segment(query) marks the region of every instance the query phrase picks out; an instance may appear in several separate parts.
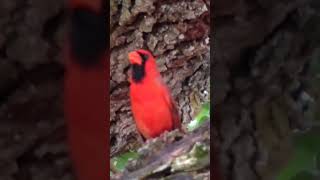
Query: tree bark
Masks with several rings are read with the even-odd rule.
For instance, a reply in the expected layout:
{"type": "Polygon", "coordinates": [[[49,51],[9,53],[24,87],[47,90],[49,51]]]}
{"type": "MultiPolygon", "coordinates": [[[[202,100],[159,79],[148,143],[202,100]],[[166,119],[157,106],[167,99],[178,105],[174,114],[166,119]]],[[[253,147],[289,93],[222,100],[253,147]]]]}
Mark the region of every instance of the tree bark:
{"type": "Polygon", "coordinates": [[[111,63],[110,70],[111,76],[110,83],[111,89],[110,93],[111,99],[110,134],[111,156],[141,146],[137,140],[138,134],[131,113],[128,92],[128,77],[126,72],[130,66],[127,57],[128,52],[133,50],[142,48],[150,50],[157,58],[157,63],[165,82],[167,83],[177,103],[184,123],[189,122],[193,114],[200,107],[200,103],[209,99],[209,49],[209,6],[205,1],[197,0],[192,1],[188,0],[174,1],[138,0],[134,1],[128,0],[120,1],[112,0],[111,3],[111,63]]]}
{"type": "Polygon", "coordinates": [[[7,180],[40,179],[65,180],[74,179],[71,170],[71,164],[68,155],[68,150],[65,141],[65,131],[62,107],[63,107],[62,91],[63,71],[62,60],[60,50],[62,49],[65,29],[65,9],[63,0],[52,1],[30,0],[13,0],[7,1],[0,1],[0,180],[7,180]]]}
{"type": "Polygon", "coordinates": [[[310,99],[302,97],[304,93],[309,93],[312,86],[308,80],[310,76],[309,64],[317,58],[319,39],[314,32],[320,33],[318,23],[310,23],[319,20],[318,7],[316,1],[296,0],[292,1],[282,0],[260,1],[244,1],[240,0],[230,1],[216,0],[214,8],[214,30],[213,85],[214,118],[217,130],[216,145],[219,149],[220,165],[226,180],[239,180],[274,179],[276,174],[286,163],[292,150],[290,138],[294,130],[302,130],[312,126],[306,113],[309,109],[310,99]]]}

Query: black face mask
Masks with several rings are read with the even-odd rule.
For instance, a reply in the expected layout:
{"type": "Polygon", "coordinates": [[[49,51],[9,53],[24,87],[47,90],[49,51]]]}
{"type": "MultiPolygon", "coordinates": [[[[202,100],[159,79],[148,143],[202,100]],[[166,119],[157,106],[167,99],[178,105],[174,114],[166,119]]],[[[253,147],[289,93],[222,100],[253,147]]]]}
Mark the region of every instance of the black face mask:
{"type": "Polygon", "coordinates": [[[142,60],[142,64],[141,65],[135,64],[131,65],[132,71],[132,80],[137,83],[141,82],[145,76],[145,64],[149,57],[147,57],[149,56],[141,53],[139,53],[140,56],[142,60]]]}
{"type": "Polygon", "coordinates": [[[107,19],[106,14],[102,13],[97,13],[89,9],[81,8],[77,8],[72,10],[71,15],[71,30],[69,35],[70,39],[72,54],[75,58],[75,59],[79,64],[88,66],[96,64],[101,60],[102,55],[106,52],[108,44],[107,41],[107,19]]]}

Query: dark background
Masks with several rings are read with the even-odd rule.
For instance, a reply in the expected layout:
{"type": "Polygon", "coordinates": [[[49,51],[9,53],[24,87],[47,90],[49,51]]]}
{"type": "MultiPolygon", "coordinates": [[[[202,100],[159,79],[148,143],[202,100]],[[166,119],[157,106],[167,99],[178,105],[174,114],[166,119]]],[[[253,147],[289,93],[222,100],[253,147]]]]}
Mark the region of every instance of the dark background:
{"type": "Polygon", "coordinates": [[[319,60],[319,1],[289,0],[216,0],[213,9],[214,18],[213,23],[214,33],[213,62],[212,77],[213,89],[214,119],[217,124],[213,130],[217,132],[217,146],[220,152],[221,168],[226,178],[236,180],[274,179],[274,175],[287,163],[292,154],[291,138],[294,131],[300,131],[308,129],[315,125],[314,120],[320,117],[314,117],[319,111],[319,84],[314,76],[320,72],[315,70],[315,65],[319,60]],[[312,104],[306,93],[314,100],[312,104]]]}
{"type": "Polygon", "coordinates": [[[0,180],[46,180],[68,180],[72,178],[69,158],[67,155],[67,148],[65,142],[65,131],[62,107],[62,99],[63,61],[60,53],[63,43],[66,21],[66,12],[64,7],[63,0],[50,1],[34,0],[2,0],[0,3],[0,180]]]}

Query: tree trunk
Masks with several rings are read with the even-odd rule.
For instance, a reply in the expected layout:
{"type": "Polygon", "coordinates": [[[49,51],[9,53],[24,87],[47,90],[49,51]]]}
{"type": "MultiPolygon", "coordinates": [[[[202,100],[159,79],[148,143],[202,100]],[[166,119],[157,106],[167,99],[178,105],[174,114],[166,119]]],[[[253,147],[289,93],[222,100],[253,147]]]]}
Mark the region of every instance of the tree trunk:
{"type": "Polygon", "coordinates": [[[300,0],[289,1],[285,0],[253,1],[244,1],[238,0],[234,1],[216,0],[214,8],[214,56],[213,77],[214,93],[213,97],[215,122],[219,141],[215,142],[219,148],[220,165],[226,180],[239,180],[274,179],[274,175],[286,164],[292,150],[290,139],[293,130],[304,129],[312,126],[305,112],[310,109],[305,105],[310,103],[310,99],[302,97],[304,93],[308,92],[313,85],[307,79],[310,75],[309,63],[316,60],[317,46],[319,46],[319,38],[315,35],[320,31],[318,23],[313,23],[319,21],[319,7],[317,1],[312,1],[313,5],[307,5],[308,1],[300,0]]]}
{"type": "Polygon", "coordinates": [[[142,48],[150,50],[157,58],[157,63],[163,77],[177,102],[183,123],[187,123],[200,106],[200,103],[209,99],[209,45],[209,2],[198,0],[167,1],[145,0],[138,0],[134,1],[128,0],[121,1],[111,0],[111,64],[110,68],[111,72],[110,86],[111,86],[110,96],[111,112],[110,121],[111,127],[110,131],[111,149],[111,156],[139,146],[138,136],[135,124],[132,118],[128,93],[128,85],[129,87],[127,72],[129,65],[127,57],[128,52],[133,50],[142,48]]]}
{"type": "Polygon", "coordinates": [[[62,88],[63,72],[62,59],[60,55],[61,48],[62,50],[65,27],[65,10],[63,6],[64,0],[51,1],[33,0],[2,0],[0,3],[0,179],[3,180],[41,179],[64,180],[72,179],[71,164],[68,157],[68,151],[65,142],[65,132],[63,115],[62,88]]]}

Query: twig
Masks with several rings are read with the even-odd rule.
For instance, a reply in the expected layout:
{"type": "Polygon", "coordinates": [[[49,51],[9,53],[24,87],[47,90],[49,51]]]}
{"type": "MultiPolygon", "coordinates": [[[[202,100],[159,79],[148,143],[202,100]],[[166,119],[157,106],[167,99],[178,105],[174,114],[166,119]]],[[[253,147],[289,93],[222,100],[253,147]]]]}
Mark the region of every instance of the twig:
{"type": "Polygon", "coordinates": [[[142,168],[132,172],[125,172],[121,175],[120,175],[115,179],[123,180],[121,179],[126,180],[131,179],[129,180],[141,179],[145,178],[150,175],[157,169],[163,165],[169,163],[167,162],[172,162],[173,159],[178,156],[183,155],[187,151],[197,142],[205,140],[206,138],[210,138],[209,133],[210,135],[210,125],[209,121],[205,123],[204,122],[203,126],[191,133],[191,134],[187,135],[181,140],[170,145],[167,145],[166,148],[161,151],[156,155],[152,158],[150,158],[149,162],[142,168]],[[204,136],[205,133],[208,133],[208,136],[204,136]]]}

